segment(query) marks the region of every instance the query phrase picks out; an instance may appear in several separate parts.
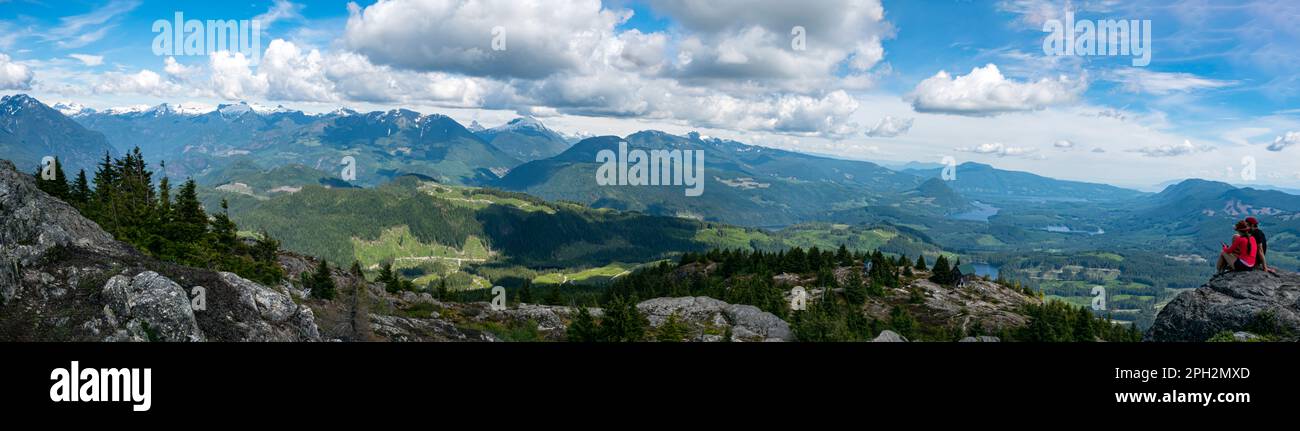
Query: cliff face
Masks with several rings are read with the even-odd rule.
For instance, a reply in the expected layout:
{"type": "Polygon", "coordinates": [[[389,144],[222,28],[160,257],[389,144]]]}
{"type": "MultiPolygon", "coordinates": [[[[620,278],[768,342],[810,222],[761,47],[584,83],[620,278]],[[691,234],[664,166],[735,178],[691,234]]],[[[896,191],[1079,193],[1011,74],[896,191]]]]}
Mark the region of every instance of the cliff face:
{"type": "Polygon", "coordinates": [[[1146,336],[1148,341],[1181,341],[1202,342],[1222,333],[1244,331],[1286,340],[1300,334],[1300,274],[1286,273],[1271,274],[1260,271],[1226,273],[1215,277],[1205,285],[1193,291],[1183,293],[1162,309],[1146,336]]]}
{"type": "Polygon", "coordinates": [[[229,273],[220,273],[173,265],[153,259],[118,241],[67,204],[38,190],[32,177],[17,171],[11,162],[0,160],[0,341],[316,341],[321,338],[311,309],[296,304],[288,294],[287,285],[266,287],[229,273]]]}

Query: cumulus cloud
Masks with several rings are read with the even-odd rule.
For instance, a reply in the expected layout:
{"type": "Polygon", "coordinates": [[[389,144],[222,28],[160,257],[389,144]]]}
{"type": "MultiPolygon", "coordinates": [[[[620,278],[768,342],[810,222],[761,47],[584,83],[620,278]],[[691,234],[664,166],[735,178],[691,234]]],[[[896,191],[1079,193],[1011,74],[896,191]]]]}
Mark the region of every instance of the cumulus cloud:
{"type": "Polygon", "coordinates": [[[92,55],[84,54],[70,54],[69,57],[77,60],[81,62],[87,66],[98,66],[103,64],[103,56],[92,55]]]}
{"type": "MultiPolygon", "coordinates": [[[[656,33],[618,28],[633,12],[599,0],[385,0],[366,6],[350,4],[346,26],[340,38],[326,48],[280,39],[271,41],[257,65],[236,52],[212,52],[205,63],[182,64],[170,57],[154,76],[103,73],[104,81],[128,77],[123,83],[104,82],[96,90],[155,94],[179,89],[194,95],[231,100],[263,99],[269,102],[360,102],[510,110],[551,115],[629,117],[702,127],[840,139],[865,133],[852,118],[860,105],[851,91],[869,86],[872,78],[888,71],[881,40],[893,37],[879,0],[830,0],[802,6],[783,1],[654,2],[650,7],[682,27],[656,33]],[[806,52],[792,45],[794,25],[806,29],[806,52]],[[505,51],[493,51],[494,29],[504,30],[505,51]]],[[[302,7],[280,0],[267,13],[267,19],[300,19],[302,7]]],[[[872,131],[877,136],[906,134],[911,120],[892,119],[872,131]]]]}
{"type": "Polygon", "coordinates": [[[226,51],[221,51],[209,54],[209,66],[211,90],[219,97],[229,100],[239,100],[264,95],[269,86],[268,82],[265,76],[255,74],[250,68],[251,60],[241,53],[226,51]]]}
{"type": "Polygon", "coordinates": [[[972,147],[959,147],[954,149],[957,151],[988,155],[994,155],[1000,157],[1039,157],[1037,154],[1037,149],[1025,147],[1008,146],[1001,143],[987,143],[972,147]]]}
{"type": "Polygon", "coordinates": [[[1300,132],[1291,131],[1282,136],[1278,136],[1267,148],[1269,151],[1273,151],[1275,152],[1284,150],[1286,148],[1300,143],[1300,132]]]}
{"type": "Polygon", "coordinates": [[[1010,112],[1040,110],[1049,106],[1075,102],[1086,87],[1085,82],[1062,76],[1056,79],[1044,79],[1034,82],[1016,82],[1003,76],[996,65],[989,64],[983,67],[974,68],[969,75],[953,77],[944,70],[918,84],[912,95],[914,109],[919,112],[931,112],[975,116],[987,116],[1010,112]]]}
{"type": "Polygon", "coordinates": [[[1113,71],[1105,75],[1110,80],[1119,82],[1125,90],[1135,93],[1143,93],[1155,95],[1165,95],[1173,93],[1184,93],[1198,90],[1222,88],[1235,85],[1236,81],[1227,81],[1204,78],[1188,73],[1176,73],[1151,71],[1143,68],[1125,68],[1113,71]]]}
{"type": "Polygon", "coordinates": [[[173,57],[167,57],[164,61],[164,72],[171,76],[184,77],[190,75],[196,72],[196,67],[186,66],[181,64],[173,57]]]}
{"type": "Polygon", "coordinates": [[[13,61],[7,54],[0,53],[0,90],[30,90],[32,82],[34,78],[34,73],[26,66],[13,61]]]}
{"type": "Polygon", "coordinates": [[[350,13],[343,39],[346,46],[380,64],[421,71],[449,72],[501,78],[541,78],[560,72],[580,68],[603,40],[613,36],[615,29],[629,15],[604,9],[599,0],[548,1],[544,0],[388,0],[363,8],[353,3],[348,4],[350,13]],[[494,50],[493,41],[503,36],[505,50],[494,50]]]}
{"type": "Polygon", "coordinates": [[[1133,151],[1135,151],[1149,157],[1173,157],[1205,152],[1213,149],[1207,146],[1200,146],[1193,144],[1188,140],[1184,140],[1182,144],[1169,144],[1145,147],[1133,151]]]}
{"type": "Polygon", "coordinates": [[[881,40],[891,36],[893,29],[884,18],[884,9],[878,0],[832,0],[813,2],[793,2],[782,0],[719,0],[704,2],[689,0],[654,0],[650,4],[655,11],[671,18],[690,32],[677,47],[676,76],[682,79],[701,80],[757,80],[790,88],[821,85],[841,69],[860,77],[880,63],[885,55],[881,40]],[[795,50],[796,36],[804,42],[795,50]]]}
{"type": "Polygon", "coordinates": [[[104,75],[99,83],[95,86],[94,92],[104,94],[129,94],[159,97],[164,97],[181,94],[184,90],[181,86],[166,79],[157,73],[149,70],[142,70],[134,74],[111,73],[104,75]]]}
{"type": "Polygon", "coordinates": [[[866,132],[866,135],[872,137],[896,137],[906,134],[911,128],[914,120],[910,118],[897,118],[886,115],[876,125],[866,132]]]}

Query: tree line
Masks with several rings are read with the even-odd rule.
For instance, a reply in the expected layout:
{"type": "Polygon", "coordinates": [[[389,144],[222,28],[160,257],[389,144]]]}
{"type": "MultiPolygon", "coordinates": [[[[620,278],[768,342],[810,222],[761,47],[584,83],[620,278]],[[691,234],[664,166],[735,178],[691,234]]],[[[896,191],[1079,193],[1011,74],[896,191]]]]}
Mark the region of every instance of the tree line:
{"type": "MultiPolygon", "coordinates": [[[[235,273],[245,278],[267,284],[278,283],[285,276],[277,261],[279,242],[264,233],[254,240],[241,240],[236,224],[231,220],[224,199],[220,211],[209,214],[198,199],[196,182],[190,178],[174,191],[168,177],[164,176],[156,181],[138,146],[132,151],[117,159],[105,154],[91,180],[82,168],[74,180],[69,181],[57,158],[54,162],[52,179],[45,179],[39,167],[35,176],[37,185],[41,190],[74,206],[83,215],[120,240],[158,259],[188,266],[235,273]]],[[[165,171],[165,163],[158,166],[165,171]]]]}

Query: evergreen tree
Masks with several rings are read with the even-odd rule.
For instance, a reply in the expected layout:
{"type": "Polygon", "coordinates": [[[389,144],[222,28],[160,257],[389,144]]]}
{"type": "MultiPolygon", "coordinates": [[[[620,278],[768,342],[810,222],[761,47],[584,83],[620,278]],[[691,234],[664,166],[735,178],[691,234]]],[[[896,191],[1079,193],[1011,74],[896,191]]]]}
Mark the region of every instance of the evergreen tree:
{"type": "Polygon", "coordinates": [[[580,307],[576,315],[566,330],[566,339],[570,342],[595,342],[600,341],[599,336],[598,329],[594,320],[589,311],[586,307],[580,307]]]}
{"type": "Polygon", "coordinates": [[[554,306],[563,305],[563,300],[561,292],[561,285],[556,285],[549,289],[543,301],[547,305],[552,305],[554,306]]]}
{"type": "Polygon", "coordinates": [[[523,280],[523,282],[518,294],[518,299],[519,303],[532,303],[533,301],[531,289],[531,280],[523,280]]]}
{"type": "Polygon", "coordinates": [[[188,179],[180,189],[176,201],[172,232],[174,241],[186,243],[194,243],[206,234],[209,222],[207,216],[197,195],[197,185],[193,179],[188,179]]]}
{"type": "Polygon", "coordinates": [[[633,342],[642,341],[645,337],[646,327],[649,323],[636,307],[636,301],[631,299],[624,299],[616,294],[613,299],[605,308],[605,313],[600,325],[602,340],[612,342],[633,342]]]}
{"type": "Polygon", "coordinates": [[[449,293],[447,285],[446,278],[440,278],[436,290],[436,295],[439,300],[445,300],[449,299],[449,293]]]}
{"type": "Polygon", "coordinates": [[[71,196],[70,189],[59,159],[56,156],[50,166],[53,171],[53,178],[47,180],[44,175],[45,166],[38,166],[34,175],[36,182],[37,188],[46,193],[61,200],[69,201],[71,196]]]}
{"type": "Polygon", "coordinates": [[[217,252],[222,252],[235,250],[238,241],[236,225],[229,219],[228,202],[223,198],[220,205],[222,211],[215,214],[211,223],[212,227],[213,242],[217,248],[217,252]]]}
{"type": "Polygon", "coordinates": [[[169,178],[165,176],[159,181],[158,204],[158,208],[157,213],[160,224],[167,225],[172,222],[172,214],[171,187],[169,178]]]}
{"type": "Polygon", "coordinates": [[[867,286],[858,270],[855,268],[850,270],[849,274],[846,280],[845,292],[846,298],[851,304],[858,305],[864,304],[869,294],[867,286]]]}
{"type": "Polygon", "coordinates": [[[63,200],[68,201],[71,197],[71,189],[68,180],[62,167],[62,164],[58,157],[55,157],[54,162],[54,173],[55,177],[51,185],[52,192],[50,194],[63,200]]]}
{"type": "Polygon", "coordinates": [[[951,283],[950,279],[952,278],[951,270],[949,266],[949,262],[945,256],[940,255],[935,262],[930,280],[941,285],[947,285],[951,283]]]}
{"type": "Polygon", "coordinates": [[[375,281],[381,283],[385,283],[385,290],[390,293],[396,293],[402,289],[395,274],[392,269],[392,262],[386,262],[381,265],[378,275],[375,281]]]}
{"type": "Polygon", "coordinates": [[[896,306],[891,310],[890,317],[890,324],[893,330],[901,335],[910,339],[915,338],[915,332],[917,323],[908,310],[901,306],[896,306]]]}
{"type": "Polygon", "coordinates": [[[927,265],[925,260],[924,255],[919,255],[915,265],[915,269],[922,271],[927,271],[927,265]]]}
{"type": "Polygon", "coordinates": [[[663,342],[679,342],[683,341],[687,338],[689,329],[681,320],[676,312],[670,315],[660,327],[656,329],[655,337],[656,341],[663,342]]]}
{"type": "Polygon", "coordinates": [[[335,298],[336,292],[336,285],[331,275],[331,271],[327,261],[322,259],[320,263],[311,277],[311,292],[312,296],[320,299],[330,300],[335,298]]]}
{"type": "Polygon", "coordinates": [[[71,191],[71,198],[73,203],[83,208],[90,200],[92,195],[86,175],[85,170],[81,169],[79,172],[71,191]]]}
{"type": "Polygon", "coordinates": [[[1095,341],[1096,335],[1096,330],[1094,327],[1094,316],[1086,307],[1079,307],[1075,317],[1074,338],[1075,342],[1090,342],[1095,341]]]}

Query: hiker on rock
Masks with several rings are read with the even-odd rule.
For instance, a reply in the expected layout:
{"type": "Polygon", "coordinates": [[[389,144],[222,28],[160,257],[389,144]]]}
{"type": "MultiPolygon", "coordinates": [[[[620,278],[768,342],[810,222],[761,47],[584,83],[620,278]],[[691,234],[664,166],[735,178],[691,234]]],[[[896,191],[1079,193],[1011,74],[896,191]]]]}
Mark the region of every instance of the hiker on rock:
{"type": "Polygon", "coordinates": [[[1255,238],[1251,234],[1250,224],[1243,220],[1236,223],[1235,229],[1237,233],[1234,237],[1231,245],[1223,245],[1223,250],[1217,263],[1217,272],[1221,273],[1229,271],[1246,271],[1253,270],[1256,264],[1256,259],[1258,248],[1255,238]]]}
{"type": "Polygon", "coordinates": [[[1244,220],[1251,228],[1251,235],[1255,240],[1259,249],[1256,254],[1257,268],[1272,273],[1276,271],[1268,267],[1265,256],[1267,252],[1267,241],[1266,236],[1263,231],[1259,228],[1259,221],[1254,217],[1249,217],[1244,220]]]}

